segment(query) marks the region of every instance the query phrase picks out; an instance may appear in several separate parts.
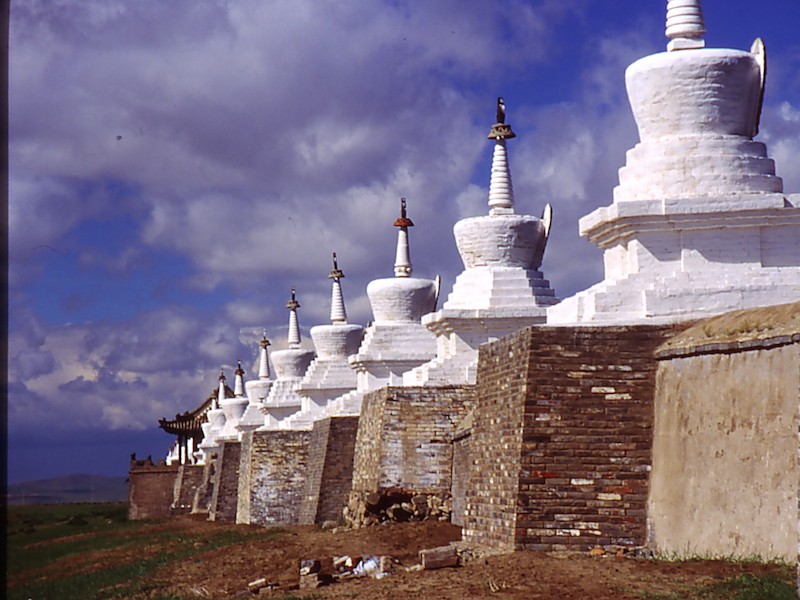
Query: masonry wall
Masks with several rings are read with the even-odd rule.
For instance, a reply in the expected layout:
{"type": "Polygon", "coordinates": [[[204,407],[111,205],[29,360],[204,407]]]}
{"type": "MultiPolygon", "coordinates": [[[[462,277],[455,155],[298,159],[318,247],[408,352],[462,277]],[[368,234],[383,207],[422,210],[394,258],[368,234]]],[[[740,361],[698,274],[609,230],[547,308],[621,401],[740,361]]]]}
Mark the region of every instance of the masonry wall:
{"type": "Polygon", "coordinates": [[[697,554],[774,557],[792,561],[797,556],[798,464],[798,404],[800,400],[800,334],[793,337],[748,343],[743,350],[735,343],[721,344],[686,355],[664,354],[658,368],[653,466],[649,503],[649,543],[659,551],[683,555],[697,554]]]}
{"type": "Polygon", "coordinates": [[[645,542],[645,513],[650,465],[656,364],[653,354],[660,342],[685,326],[643,326],[621,327],[533,327],[480,348],[478,393],[471,438],[472,471],[468,488],[464,538],[468,541],[513,549],[557,550],[562,549],[586,550],[594,546],[637,546],[645,542]]]}
{"type": "Polygon", "coordinates": [[[325,418],[315,422],[310,436],[307,465],[307,473],[299,519],[300,524],[320,524],[326,521],[341,521],[342,511],[352,487],[353,464],[359,416],[325,418]]]}
{"type": "Polygon", "coordinates": [[[451,484],[452,506],[451,522],[456,525],[463,526],[467,503],[467,492],[472,465],[471,444],[471,430],[472,414],[465,419],[469,421],[468,426],[464,427],[459,426],[454,434],[453,443],[452,478],[451,484]]]}
{"type": "Polygon", "coordinates": [[[358,431],[354,462],[353,489],[371,491],[392,487],[400,487],[424,493],[429,492],[449,491],[451,487],[452,439],[456,426],[466,415],[474,399],[474,386],[421,387],[384,387],[364,395],[358,431]]]}
{"type": "Polygon", "coordinates": [[[130,464],[129,477],[128,518],[132,520],[159,519],[169,517],[174,493],[175,481],[178,470],[178,465],[166,465],[162,460],[154,464],[149,457],[143,461],[138,461],[133,457],[130,464]]]}
{"type": "Polygon", "coordinates": [[[304,491],[310,435],[310,431],[256,431],[245,434],[242,442],[240,464],[239,496],[237,505],[236,522],[266,526],[298,523],[304,491]]]}
{"type": "Polygon", "coordinates": [[[456,428],[474,404],[475,385],[431,387],[385,387],[365,394],[359,423],[354,457],[352,490],[344,513],[345,519],[352,526],[368,525],[387,519],[402,520],[407,518],[449,520],[452,508],[451,499],[453,452],[453,438],[456,428]],[[396,510],[395,504],[404,504],[406,509],[396,510]]]}
{"type": "Polygon", "coordinates": [[[241,442],[222,442],[219,456],[217,469],[214,475],[213,492],[209,512],[209,521],[236,522],[236,514],[237,513],[241,442]]]}
{"type": "Polygon", "coordinates": [[[173,501],[171,508],[171,515],[188,513],[191,512],[196,491],[202,483],[203,473],[203,465],[198,465],[184,464],[186,465],[179,465],[174,484],[173,501]]]}

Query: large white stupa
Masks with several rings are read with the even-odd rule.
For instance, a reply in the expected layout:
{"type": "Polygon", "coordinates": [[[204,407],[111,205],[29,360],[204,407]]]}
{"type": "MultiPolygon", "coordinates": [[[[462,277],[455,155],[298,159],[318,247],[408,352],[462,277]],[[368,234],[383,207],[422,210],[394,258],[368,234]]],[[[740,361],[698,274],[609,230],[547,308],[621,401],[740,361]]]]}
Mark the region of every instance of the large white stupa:
{"type": "Polygon", "coordinates": [[[611,206],[599,208],[579,221],[580,233],[604,251],[605,280],[549,309],[548,323],[667,321],[699,317],[736,309],[783,303],[800,299],[800,194],[786,195],[764,144],[753,139],[758,132],[766,71],[766,55],[763,43],[757,38],[750,51],[705,48],[702,36],[705,30],[700,0],[669,0],[667,14],[668,51],[643,58],[627,67],[626,86],[641,141],[627,153],[626,165],[621,170],[611,206]]]}
{"type": "Polygon", "coordinates": [[[403,373],[432,359],[436,354],[436,338],[421,322],[422,316],[434,310],[437,298],[438,284],[435,280],[412,277],[413,268],[411,262],[408,228],[414,225],[407,215],[406,201],[404,197],[401,201],[401,215],[393,224],[398,228],[398,234],[394,267],[394,277],[373,280],[366,287],[374,318],[367,330],[357,353],[349,357],[350,366],[357,372],[357,386],[355,390],[337,398],[323,411],[322,416],[359,415],[363,396],[366,392],[388,385],[402,385],[403,373]]]}
{"type": "Polygon", "coordinates": [[[314,357],[314,350],[301,348],[301,337],[297,310],[301,306],[296,297],[296,291],[292,287],[290,300],[286,306],[289,310],[289,320],[287,340],[288,348],[273,352],[271,356],[276,378],[270,387],[269,392],[261,407],[263,415],[263,423],[259,429],[273,429],[278,428],[281,422],[287,419],[302,408],[302,397],[298,394],[297,389],[314,357]]]}
{"type": "Polygon", "coordinates": [[[360,325],[347,323],[346,309],[341,284],[341,280],[345,275],[338,265],[336,253],[333,253],[333,268],[329,275],[332,281],[330,325],[318,325],[311,328],[310,332],[316,352],[316,356],[297,388],[297,392],[302,398],[302,409],[280,424],[281,429],[311,429],[314,420],[331,401],[357,387],[357,373],[349,366],[348,357],[357,352],[364,334],[364,328],[360,325]]]}
{"type": "Polygon", "coordinates": [[[497,122],[487,136],[495,142],[491,174],[488,215],[463,219],[454,225],[454,235],[465,269],[457,278],[452,291],[440,311],[424,316],[421,322],[437,336],[437,356],[432,360],[404,374],[403,383],[408,386],[475,383],[479,345],[498,339],[526,326],[545,322],[547,307],[559,302],[540,270],[551,221],[551,210],[548,204],[541,219],[528,215],[514,214],[515,203],[506,141],[517,136],[505,121],[505,105],[501,97],[498,101],[497,122]]]}
{"type": "Polygon", "coordinates": [[[262,408],[265,401],[274,382],[271,378],[270,373],[268,348],[270,343],[264,330],[260,343],[258,379],[247,381],[245,387],[248,404],[237,426],[242,433],[256,429],[264,424],[264,415],[262,408]]]}

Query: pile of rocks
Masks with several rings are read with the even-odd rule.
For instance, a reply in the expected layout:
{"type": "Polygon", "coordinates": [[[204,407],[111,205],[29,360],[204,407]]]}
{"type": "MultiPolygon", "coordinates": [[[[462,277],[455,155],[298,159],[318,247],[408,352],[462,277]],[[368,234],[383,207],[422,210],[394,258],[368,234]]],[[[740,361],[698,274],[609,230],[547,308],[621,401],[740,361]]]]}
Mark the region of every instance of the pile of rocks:
{"type": "Polygon", "coordinates": [[[450,521],[452,510],[452,496],[448,493],[435,493],[431,494],[419,493],[401,488],[389,488],[373,492],[351,492],[347,505],[343,508],[343,520],[346,526],[356,528],[371,526],[386,522],[427,521],[450,521]]]}

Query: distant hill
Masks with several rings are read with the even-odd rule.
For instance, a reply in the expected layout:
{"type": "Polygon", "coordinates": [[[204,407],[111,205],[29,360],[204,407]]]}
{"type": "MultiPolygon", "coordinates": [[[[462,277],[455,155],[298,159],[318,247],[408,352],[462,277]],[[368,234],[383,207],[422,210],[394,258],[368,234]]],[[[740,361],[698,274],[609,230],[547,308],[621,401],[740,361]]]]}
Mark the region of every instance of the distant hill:
{"type": "Polygon", "coordinates": [[[8,504],[56,504],[86,502],[116,502],[127,501],[128,493],[128,485],[126,476],[114,477],[80,474],[75,474],[53,478],[8,484],[7,489],[8,504]]]}

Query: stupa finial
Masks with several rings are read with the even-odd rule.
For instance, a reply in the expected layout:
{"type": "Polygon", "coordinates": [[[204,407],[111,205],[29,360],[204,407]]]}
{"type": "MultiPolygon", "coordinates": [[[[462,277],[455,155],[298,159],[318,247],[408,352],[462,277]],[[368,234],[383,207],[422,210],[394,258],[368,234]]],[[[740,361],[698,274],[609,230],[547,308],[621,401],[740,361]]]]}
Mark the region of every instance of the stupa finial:
{"type": "Polygon", "coordinates": [[[267,347],[271,345],[266,336],[266,331],[262,330],[262,338],[259,343],[260,348],[259,373],[259,379],[269,379],[270,375],[268,353],[267,347]]]}
{"type": "Polygon", "coordinates": [[[333,268],[328,277],[333,279],[331,298],[331,308],[330,317],[332,323],[346,323],[346,312],[342,290],[340,280],[345,277],[344,273],[340,268],[339,270],[336,252],[332,253],[333,268]]]}
{"type": "Polygon", "coordinates": [[[667,51],[703,48],[705,43],[702,37],[706,30],[701,3],[701,0],[668,0],[666,20],[666,35],[670,40],[667,46],[667,51]]]}
{"type": "Polygon", "coordinates": [[[240,397],[244,396],[244,383],[243,379],[244,373],[240,360],[237,360],[237,368],[235,371],[235,377],[234,394],[236,397],[240,397]]]}
{"type": "Polygon", "coordinates": [[[410,277],[412,270],[412,265],[410,261],[410,251],[408,237],[408,228],[415,225],[407,216],[407,206],[405,198],[401,198],[401,216],[394,221],[394,226],[399,227],[394,272],[396,277],[410,277]]]}
{"type": "Polygon", "coordinates": [[[296,291],[293,286],[291,289],[291,298],[286,306],[290,311],[289,317],[288,340],[288,344],[290,348],[299,348],[301,341],[299,323],[297,315],[297,310],[301,305],[296,299],[296,291]]]}
{"type": "Polygon", "coordinates": [[[495,145],[492,163],[489,198],[490,215],[513,214],[514,199],[512,182],[506,147],[506,140],[516,137],[510,126],[505,123],[506,113],[506,107],[502,97],[498,97],[496,118],[498,122],[493,125],[487,138],[495,140],[495,145]]]}
{"type": "Polygon", "coordinates": [[[219,384],[218,393],[215,402],[213,402],[212,408],[217,409],[219,408],[220,402],[226,398],[226,379],[224,374],[224,370],[221,369],[220,374],[218,378],[219,384]]]}

